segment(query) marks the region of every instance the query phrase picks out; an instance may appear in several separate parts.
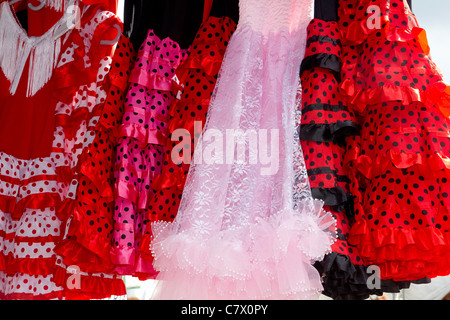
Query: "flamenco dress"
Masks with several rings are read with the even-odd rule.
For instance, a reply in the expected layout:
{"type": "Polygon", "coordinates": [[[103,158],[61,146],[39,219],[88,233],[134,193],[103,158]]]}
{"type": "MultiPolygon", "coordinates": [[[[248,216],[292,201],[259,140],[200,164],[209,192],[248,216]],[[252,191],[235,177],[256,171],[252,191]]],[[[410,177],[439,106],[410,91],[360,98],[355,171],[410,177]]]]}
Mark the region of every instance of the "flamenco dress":
{"type": "MultiPolygon", "coordinates": [[[[116,32],[111,26],[119,22],[113,14],[96,6],[87,7],[72,0],[68,4],[80,5],[82,15],[79,28],[69,28],[73,12],[66,10],[56,19],[56,23],[41,35],[30,36],[20,25],[8,1],[0,4],[0,64],[2,71],[0,78],[0,117],[2,124],[0,128],[0,229],[0,294],[2,299],[64,299],[71,294],[64,285],[59,284],[57,278],[58,269],[67,271],[67,266],[62,263],[62,258],[54,251],[62,236],[62,220],[73,212],[62,210],[62,205],[67,198],[75,199],[80,157],[84,149],[92,142],[88,137],[95,121],[86,121],[93,111],[101,107],[105,94],[102,88],[107,72],[106,65],[112,49],[109,45],[99,46],[100,39],[114,38],[116,32]]],[[[98,298],[126,294],[122,279],[93,278],[91,274],[86,275],[79,290],[84,290],[95,283],[88,291],[98,298]]],[[[55,18],[56,13],[45,12],[55,18]]]]}
{"type": "Polygon", "coordinates": [[[327,254],[322,261],[318,262],[314,265],[323,277],[323,294],[337,300],[345,300],[366,299],[371,294],[382,294],[381,290],[370,290],[367,285],[368,274],[356,247],[348,244],[348,236],[353,217],[352,196],[350,192],[350,180],[346,175],[343,164],[345,150],[345,137],[359,134],[359,126],[352,111],[347,107],[346,101],[339,91],[342,61],[341,35],[337,21],[337,9],[333,11],[329,1],[321,1],[315,1],[315,18],[308,24],[305,56],[302,62],[300,70],[301,84],[301,93],[299,104],[301,119],[298,129],[300,134],[300,140],[312,194],[314,198],[323,200],[327,211],[333,214],[336,221],[337,240],[331,247],[332,252],[327,254]]]}
{"type": "MultiPolygon", "coordinates": [[[[191,47],[189,56],[176,71],[176,76],[182,86],[179,97],[170,105],[168,132],[169,132],[164,154],[161,173],[157,175],[151,186],[155,193],[148,205],[147,220],[151,222],[160,221],[172,222],[177,214],[190,164],[194,154],[195,142],[199,137],[205,123],[211,96],[215,87],[218,75],[228,42],[236,27],[236,23],[227,16],[217,17],[210,16],[201,25],[191,47]]],[[[139,250],[151,261],[152,257],[150,246],[152,236],[150,222],[147,227],[139,250]]]]}
{"type": "Polygon", "coordinates": [[[355,182],[352,187],[355,198],[355,222],[350,231],[349,242],[357,247],[366,264],[379,266],[381,279],[397,281],[415,281],[449,274],[450,270],[448,209],[449,205],[449,148],[450,138],[449,123],[450,89],[443,81],[440,72],[429,56],[429,50],[425,31],[419,26],[406,1],[395,0],[389,1],[373,1],[341,1],[341,11],[355,18],[345,24],[345,41],[352,50],[344,64],[345,73],[340,88],[355,112],[360,116],[361,132],[359,136],[349,139],[345,160],[346,170],[355,182]],[[375,3],[381,11],[374,13],[367,8],[375,3]]]}
{"type": "Polygon", "coordinates": [[[187,56],[188,51],[180,47],[178,43],[168,37],[161,39],[152,30],[148,30],[147,37],[142,44],[137,53],[136,60],[130,74],[128,87],[124,104],[125,108],[120,127],[114,166],[115,196],[114,216],[111,255],[116,273],[124,275],[132,275],[145,279],[154,277],[155,272],[150,261],[141,257],[138,251],[147,223],[147,207],[153,196],[151,185],[156,175],[160,173],[163,163],[163,155],[168,137],[169,107],[174,99],[177,91],[177,84],[173,78],[178,67],[187,56]]]}
{"type": "MultiPolygon", "coordinates": [[[[77,195],[75,199],[66,198],[60,211],[69,211],[75,213],[65,218],[63,231],[64,237],[58,244],[55,250],[63,259],[65,264],[79,267],[82,282],[89,272],[92,276],[108,278],[107,274],[114,274],[115,265],[110,254],[112,246],[114,199],[114,182],[113,169],[115,162],[116,147],[119,136],[119,129],[124,111],[124,104],[125,94],[128,87],[128,80],[134,58],[134,50],[127,36],[121,35],[115,49],[110,62],[110,70],[105,78],[104,85],[107,94],[101,107],[90,115],[93,119],[92,141],[89,147],[85,148],[80,158],[82,162],[80,169],[77,188],[77,195]]],[[[62,284],[66,283],[69,277],[73,278],[72,274],[60,267],[58,274],[58,281],[62,284]]],[[[74,299],[95,298],[92,292],[89,297],[85,292],[76,292],[72,289],[70,298],[74,299]]],[[[110,282],[112,286],[116,280],[103,279],[99,282],[110,282]]]]}
{"type": "Polygon", "coordinates": [[[173,222],[160,221],[152,223],[153,239],[151,245],[155,269],[159,271],[154,299],[306,299],[317,298],[322,288],[319,272],[312,265],[314,261],[319,260],[329,251],[335,237],[333,217],[322,209],[322,201],[313,201],[304,164],[301,160],[298,136],[295,125],[295,111],[300,65],[304,52],[306,37],[306,27],[312,17],[312,1],[267,1],[243,0],[239,2],[240,13],[238,25],[229,42],[210,104],[205,126],[190,167],[178,212],[173,222]],[[243,152],[232,152],[232,147],[248,147],[256,132],[262,136],[260,146],[264,151],[270,131],[271,149],[275,155],[271,162],[262,156],[258,163],[254,145],[243,152]],[[226,130],[235,129],[234,139],[225,146],[221,143],[226,136],[226,130]]]}

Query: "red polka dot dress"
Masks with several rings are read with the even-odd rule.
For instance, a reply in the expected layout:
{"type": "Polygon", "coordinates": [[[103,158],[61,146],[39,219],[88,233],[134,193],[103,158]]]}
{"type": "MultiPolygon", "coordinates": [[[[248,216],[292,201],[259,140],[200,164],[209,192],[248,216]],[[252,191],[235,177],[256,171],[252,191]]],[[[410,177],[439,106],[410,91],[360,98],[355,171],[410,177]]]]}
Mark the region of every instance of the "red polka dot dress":
{"type": "Polygon", "coordinates": [[[357,247],[366,264],[380,266],[381,278],[397,281],[411,281],[450,274],[450,262],[449,183],[450,171],[449,90],[437,68],[428,55],[429,51],[424,30],[419,27],[406,2],[398,0],[380,1],[342,1],[343,10],[355,19],[345,21],[345,40],[353,49],[344,62],[345,75],[340,89],[348,98],[354,111],[361,116],[361,133],[357,138],[350,140],[344,164],[355,181],[353,189],[358,196],[355,201],[355,223],[350,231],[349,242],[357,247]],[[366,9],[375,3],[380,9],[380,20],[373,20],[374,15],[366,9]],[[369,27],[378,23],[379,28],[369,27]]]}
{"type": "Polygon", "coordinates": [[[175,100],[170,107],[169,138],[166,144],[166,150],[163,157],[162,171],[155,179],[152,184],[155,194],[148,204],[146,233],[140,247],[141,252],[151,261],[152,255],[150,250],[151,234],[151,222],[158,221],[173,221],[177,213],[195,146],[195,137],[199,136],[204,126],[211,96],[215,87],[217,77],[228,42],[236,27],[236,23],[228,17],[211,17],[203,22],[191,46],[190,55],[177,71],[177,76],[183,86],[183,90],[179,99],[175,100]]]}
{"type": "MultiPolygon", "coordinates": [[[[109,70],[111,46],[99,46],[100,39],[114,38],[116,32],[111,25],[121,22],[110,12],[104,11],[95,6],[83,7],[80,27],[64,34],[60,41],[50,79],[34,93],[33,74],[28,72],[33,56],[27,58],[22,77],[14,93],[14,83],[3,65],[0,74],[0,128],[14,127],[22,132],[16,136],[13,131],[0,135],[0,230],[0,299],[63,299],[70,295],[57,279],[58,269],[67,269],[55,249],[63,235],[63,220],[73,213],[71,208],[63,206],[67,199],[76,199],[81,155],[93,140],[92,132],[98,121],[94,116],[104,103],[106,94],[103,82],[109,70]]],[[[111,278],[117,291],[106,291],[103,279],[98,279],[93,287],[97,298],[126,294],[123,281],[111,275],[104,275],[111,278]]],[[[1,24],[7,22],[8,35],[13,36],[18,23],[11,11],[7,1],[0,5],[1,24]]],[[[28,36],[20,31],[18,37],[4,41],[8,46],[28,36]]],[[[80,291],[86,290],[86,280],[82,280],[80,291]]],[[[39,37],[27,41],[45,41],[39,37]]],[[[39,65],[42,70],[45,65],[39,65]]]]}
{"type": "Polygon", "coordinates": [[[116,198],[114,212],[113,246],[111,250],[112,261],[115,265],[115,271],[119,274],[134,275],[144,279],[153,277],[155,272],[150,261],[143,259],[137,250],[145,229],[146,219],[146,209],[153,196],[151,185],[156,175],[160,173],[163,163],[163,154],[168,135],[169,107],[176,94],[176,82],[173,78],[180,64],[186,59],[188,51],[180,47],[178,43],[168,37],[163,39],[159,38],[153,31],[149,30],[147,36],[139,50],[129,80],[129,85],[126,96],[124,113],[119,131],[120,138],[118,142],[114,173],[116,198]]]}
{"type": "Polygon", "coordinates": [[[323,276],[323,294],[338,300],[347,299],[365,299],[371,294],[381,293],[367,288],[367,281],[368,275],[357,248],[348,244],[348,239],[353,213],[351,204],[352,198],[349,188],[350,179],[346,175],[343,164],[345,149],[345,138],[359,133],[359,127],[353,113],[347,106],[346,100],[339,92],[342,50],[341,45],[341,36],[337,22],[333,21],[326,21],[316,18],[311,21],[307,30],[307,43],[305,56],[300,69],[302,92],[300,104],[301,112],[301,119],[299,127],[300,141],[307,170],[312,194],[315,198],[323,200],[327,211],[331,212],[336,220],[337,240],[332,246],[332,253],[327,254],[322,261],[316,262],[315,266],[323,276]]]}
{"type": "MultiPolygon", "coordinates": [[[[124,100],[134,56],[134,50],[129,39],[122,35],[115,48],[110,70],[105,80],[105,87],[108,93],[104,103],[93,116],[98,120],[94,130],[95,136],[90,146],[83,151],[77,189],[76,200],[68,199],[61,208],[75,212],[65,219],[64,239],[58,244],[55,250],[63,259],[64,265],[74,265],[84,272],[82,280],[85,281],[85,287],[90,287],[90,292],[87,288],[82,292],[70,291],[70,298],[79,299],[87,296],[94,298],[99,294],[93,283],[97,281],[96,277],[105,277],[104,273],[114,274],[114,265],[110,253],[112,246],[114,200],[114,183],[113,170],[119,129],[124,111],[124,100]]],[[[118,292],[117,284],[112,276],[112,280],[102,279],[106,291],[118,292]]],[[[59,281],[63,284],[72,275],[64,270],[59,270],[59,281]]]]}

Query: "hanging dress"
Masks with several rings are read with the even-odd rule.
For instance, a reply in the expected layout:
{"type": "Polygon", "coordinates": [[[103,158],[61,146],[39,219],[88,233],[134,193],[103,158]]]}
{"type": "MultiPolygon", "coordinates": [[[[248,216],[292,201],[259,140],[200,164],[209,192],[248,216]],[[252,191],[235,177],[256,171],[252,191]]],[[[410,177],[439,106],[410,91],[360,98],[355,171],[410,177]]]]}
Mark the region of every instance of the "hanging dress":
{"type": "Polygon", "coordinates": [[[154,195],[151,185],[156,175],[160,173],[163,163],[163,155],[168,137],[169,107],[176,94],[176,83],[173,78],[178,67],[187,56],[188,51],[182,48],[169,37],[161,39],[153,31],[149,29],[147,37],[141,45],[131,72],[125,102],[125,110],[119,130],[119,137],[114,168],[115,191],[116,197],[114,211],[114,228],[112,240],[111,256],[117,273],[125,275],[134,275],[144,279],[153,277],[155,272],[150,261],[142,258],[138,250],[147,224],[146,211],[149,203],[154,195]]]}
{"type": "Polygon", "coordinates": [[[355,18],[343,24],[344,40],[351,48],[343,67],[346,74],[341,84],[341,90],[347,97],[354,111],[361,116],[361,134],[349,140],[345,163],[349,175],[355,183],[352,192],[355,196],[355,222],[350,231],[349,242],[357,247],[366,264],[379,266],[381,279],[400,281],[412,281],[450,274],[450,246],[449,201],[450,137],[449,124],[450,91],[438,69],[430,58],[425,32],[419,25],[405,0],[379,1],[340,1],[343,12],[355,18]],[[369,5],[376,5],[379,11],[370,11],[369,5]]]}
{"type": "MultiPolygon", "coordinates": [[[[83,149],[92,142],[89,138],[95,119],[90,119],[89,114],[103,103],[104,97],[102,87],[103,81],[108,71],[108,60],[112,47],[99,45],[100,40],[115,37],[115,30],[110,30],[113,24],[120,23],[112,14],[95,6],[82,8],[79,28],[72,28],[73,11],[66,10],[58,22],[41,36],[31,37],[20,26],[8,2],[3,2],[0,7],[0,64],[2,72],[0,76],[0,132],[0,244],[0,293],[2,299],[64,299],[67,295],[65,288],[57,280],[58,268],[68,269],[54,251],[62,235],[62,220],[72,212],[61,210],[66,198],[75,198],[80,155],[83,149]]],[[[94,293],[97,298],[126,294],[123,281],[112,276],[109,280],[116,290],[109,291],[103,279],[91,280],[90,275],[86,275],[87,282],[95,283],[94,293]]],[[[78,3],[71,0],[68,5],[78,3]]]]}
{"type": "Polygon", "coordinates": [[[341,35],[337,22],[337,9],[328,1],[315,1],[315,18],[308,24],[305,56],[301,64],[300,73],[302,90],[301,101],[301,120],[299,125],[300,139],[312,194],[315,198],[323,200],[327,210],[335,216],[337,237],[336,241],[332,246],[332,252],[326,255],[322,261],[315,263],[316,267],[322,275],[324,289],[322,293],[336,300],[345,300],[366,299],[371,294],[383,294],[380,290],[370,290],[367,285],[369,275],[356,247],[348,245],[348,235],[351,225],[353,213],[351,204],[353,200],[349,188],[349,179],[345,173],[343,163],[345,151],[345,137],[354,135],[359,133],[359,127],[352,111],[348,109],[346,101],[339,91],[340,76],[342,61],[341,35]]]}
{"type": "MultiPolygon", "coordinates": [[[[155,193],[148,205],[147,220],[151,222],[160,221],[172,222],[177,214],[190,164],[192,158],[194,154],[194,141],[186,141],[185,135],[192,137],[200,135],[206,120],[210,99],[215,86],[225,50],[232,34],[236,27],[235,22],[228,17],[212,17],[207,18],[201,26],[192,44],[189,56],[178,68],[176,74],[178,80],[182,86],[179,98],[174,100],[170,108],[170,119],[168,127],[168,137],[163,158],[162,172],[156,176],[151,186],[155,193]],[[189,143],[189,148],[185,148],[185,143],[189,143]],[[185,163],[184,158],[188,159],[185,163]]],[[[146,232],[141,243],[140,250],[148,259],[153,260],[149,245],[152,239],[151,224],[147,223],[146,232]]]]}
{"type": "Polygon", "coordinates": [[[312,1],[283,0],[279,1],[243,0],[239,2],[240,10],[239,23],[228,45],[210,105],[204,130],[195,150],[177,216],[172,223],[161,221],[152,224],[153,239],[151,244],[158,283],[154,298],[165,299],[303,299],[316,298],[322,289],[319,272],[311,265],[314,261],[322,259],[334,240],[334,221],[331,215],[322,210],[322,202],[313,200],[309,187],[307,174],[299,153],[295,124],[295,113],[300,64],[305,50],[306,28],[312,16],[312,1]],[[256,149],[254,143],[260,141],[256,149]]]}
{"type": "MultiPolygon", "coordinates": [[[[131,68],[134,58],[134,50],[128,38],[121,34],[110,63],[111,67],[104,81],[104,87],[107,94],[103,104],[89,115],[93,120],[92,133],[93,139],[90,145],[84,149],[80,158],[82,162],[80,168],[77,189],[77,195],[75,199],[67,198],[64,202],[60,211],[74,212],[74,214],[65,216],[63,232],[64,237],[58,244],[55,250],[63,259],[65,264],[79,267],[81,271],[91,273],[105,272],[110,274],[114,273],[115,265],[112,260],[110,253],[112,245],[114,199],[114,166],[117,141],[119,137],[118,133],[124,111],[124,100],[131,68]]],[[[71,298],[92,298],[94,294],[70,290],[71,298]]],[[[71,274],[60,267],[58,274],[60,282],[64,285],[71,274]]],[[[106,280],[100,280],[106,282],[115,282],[106,280]]],[[[97,290],[94,288],[86,292],[97,290]]]]}

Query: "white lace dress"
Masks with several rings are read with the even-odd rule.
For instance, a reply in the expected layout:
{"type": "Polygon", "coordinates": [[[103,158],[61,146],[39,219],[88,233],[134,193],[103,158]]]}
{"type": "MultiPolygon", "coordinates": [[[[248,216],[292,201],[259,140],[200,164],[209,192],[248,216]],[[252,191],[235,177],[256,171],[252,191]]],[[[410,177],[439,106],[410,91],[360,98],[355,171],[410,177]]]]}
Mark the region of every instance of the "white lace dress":
{"type": "Polygon", "coordinates": [[[239,24],[229,43],[209,109],[208,117],[201,138],[197,144],[177,218],[173,223],[160,222],[152,223],[154,266],[159,272],[154,299],[316,299],[322,288],[319,274],[312,265],[329,251],[334,239],[334,221],[331,215],[323,211],[321,202],[313,200],[308,183],[308,179],[295,129],[299,118],[296,105],[299,83],[299,69],[304,53],[306,37],[306,27],[312,18],[313,0],[241,0],[239,24]]]}

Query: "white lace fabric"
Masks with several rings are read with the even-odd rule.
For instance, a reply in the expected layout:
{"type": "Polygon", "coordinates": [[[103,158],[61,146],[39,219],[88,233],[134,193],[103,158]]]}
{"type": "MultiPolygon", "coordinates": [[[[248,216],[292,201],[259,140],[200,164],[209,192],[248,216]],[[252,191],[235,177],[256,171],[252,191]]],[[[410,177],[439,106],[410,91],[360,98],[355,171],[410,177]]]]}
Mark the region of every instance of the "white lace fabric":
{"type": "Polygon", "coordinates": [[[322,210],[322,202],[313,199],[296,130],[299,120],[298,107],[299,69],[304,53],[306,38],[306,27],[312,17],[312,0],[295,1],[291,0],[273,1],[241,0],[239,24],[229,43],[211,102],[201,141],[196,148],[177,217],[173,223],[157,222],[152,224],[154,266],[160,273],[154,299],[316,299],[322,288],[319,274],[312,266],[313,261],[321,260],[328,251],[335,238],[333,217],[322,210]],[[230,129],[236,135],[230,146],[230,129]],[[240,156],[239,148],[244,146],[245,151],[240,156]]]}

